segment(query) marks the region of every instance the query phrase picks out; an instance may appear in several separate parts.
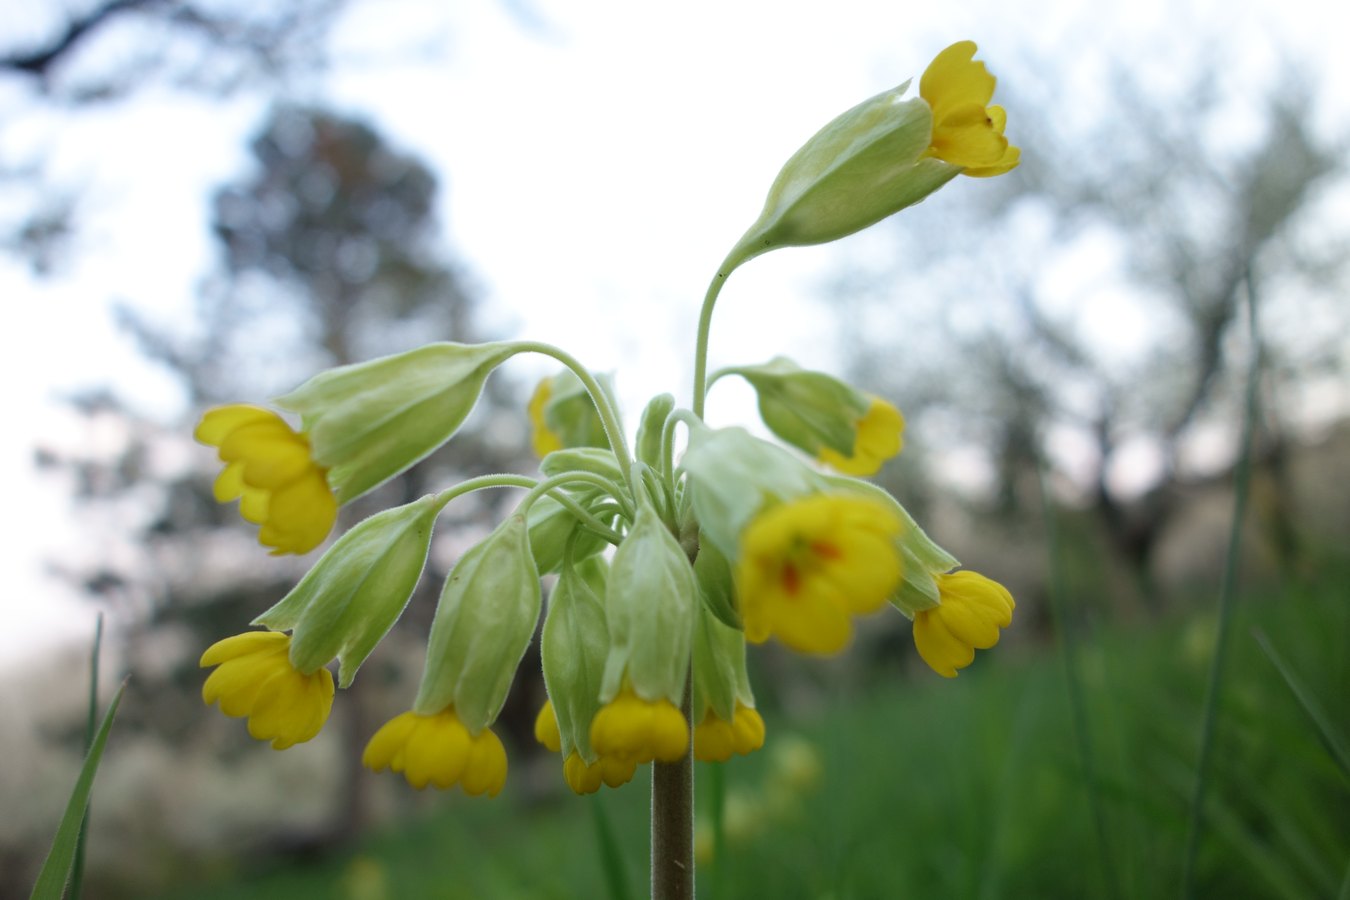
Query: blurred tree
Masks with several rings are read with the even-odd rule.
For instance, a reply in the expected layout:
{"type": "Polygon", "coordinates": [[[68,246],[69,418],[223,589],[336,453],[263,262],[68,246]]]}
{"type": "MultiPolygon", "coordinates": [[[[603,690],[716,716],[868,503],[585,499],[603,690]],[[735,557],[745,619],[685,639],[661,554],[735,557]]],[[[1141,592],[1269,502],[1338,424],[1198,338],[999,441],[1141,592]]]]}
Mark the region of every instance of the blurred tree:
{"type": "MultiPolygon", "coordinates": [[[[327,35],[348,4],[347,0],[298,0],[282,4],[201,2],[197,0],[100,0],[94,3],[28,4],[12,15],[0,37],[0,84],[10,83],[17,89],[6,93],[5,119],[37,121],[54,110],[66,115],[121,101],[152,86],[166,86],[219,98],[245,89],[283,85],[300,75],[321,71],[327,64],[327,35]]],[[[0,221],[0,245],[26,259],[36,275],[51,273],[64,245],[75,229],[78,190],[48,176],[45,146],[0,145],[0,182],[10,197],[0,221]]]]}
{"type": "MultiPolygon", "coordinates": [[[[1183,505],[1186,485],[1224,476],[1223,452],[1204,461],[1201,443],[1218,435],[1235,441],[1245,348],[1238,308],[1244,289],[1260,294],[1267,400],[1259,453],[1269,479],[1281,481],[1291,417],[1274,415],[1318,373],[1344,373],[1346,313],[1327,286],[1344,276],[1344,234],[1328,230],[1319,190],[1344,172],[1338,141],[1317,135],[1314,97],[1288,73],[1263,99],[1239,101],[1241,127],[1235,127],[1234,97],[1221,95],[1208,68],[1180,92],[1146,91],[1133,76],[1117,76],[1095,122],[1061,112],[1078,109],[1064,81],[1029,104],[1010,100],[1009,132],[1023,148],[1023,165],[1013,176],[973,187],[897,219],[884,265],[849,274],[838,296],[866,295],[842,326],[859,378],[899,399],[916,425],[910,435],[943,434],[955,448],[972,449],[988,474],[994,508],[1017,531],[1038,517],[1038,470],[1075,487],[1115,556],[1134,575],[1141,600],[1154,607],[1163,600],[1153,571],[1157,550],[1183,505]],[[903,336],[882,343],[876,334],[903,336]]],[[[1283,562],[1292,565],[1299,552],[1288,491],[1274,490],[1265,509],[1283,562]]]]}
{"type": "MultiPolygon", "coordinates": [[[[439,340],[481,340],[462,275],[443,258],[435,216],[436,177],[415,157],[393,150],[370,126],[317,108],[276,107],[252,145],[256,170],[215,195],[213,226],[222,248],[221,266],[200,292],[196,326],[188,333],[167,329],[124,307],[119,318],[149,355],[181,381],[194,411],[210,403],[274,397],[323,367],[349,363],[439,340]]],[[[113,552],[104,547],[88,565],[72,572],[90,593],[118,606],[137,702],[127,703],[119,727],[149,729],[191,751],[232,754],[247,740],[241,727],[200,704],[197,658],[208,644],[238,631],[292,587],[305,565],[291,558],[269,561],[233,509],[213,503],[211,454],[189,444],[190,425],[156,426],[106,394],[78,399],[93,431],[117,435],[110,449],[75,458],[45,452],[46,463],[73,471],[85,509],[129,511],[140,518],[123,527],[127,540],[113,552]]],[[[370,777],[360,775],[360,749],[388,710],[379,693],[400,672],[399,647],[416,656],[440,586],[433,570],[405,615],[420,637],[393,635],[335,707],[330,729],[341,730],[345,771],[337,778],[331,830],[302,837],[320,842],[348,836],[368,822],[370,777]]],[[[450,444],[415,468],[344,511],[345,524],[375,509],[415,499],[438,485],[509,467],[530,467],[514,391],[498,376],[491,380],[472,419],[450,444]]],[[[481,523],[502,494],[453,505],[438,534],[458,546],[487,529],[481,523]]]]}

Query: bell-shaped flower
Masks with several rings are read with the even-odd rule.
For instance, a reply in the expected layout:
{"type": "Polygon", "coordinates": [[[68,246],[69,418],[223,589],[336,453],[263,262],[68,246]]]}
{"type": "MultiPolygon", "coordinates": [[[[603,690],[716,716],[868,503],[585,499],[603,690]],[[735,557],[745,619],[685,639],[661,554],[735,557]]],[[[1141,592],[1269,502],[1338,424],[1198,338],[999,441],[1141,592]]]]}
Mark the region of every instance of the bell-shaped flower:
{"type": "Polygon", "coordinates": [[[340,503],[347,503],[417,463],[449,439],[473,409],[491,372],[509,357],[523,350],[521,345],[505,342],[470,345],[444,342],[426,345],[414,350],[322,372],[275,402],[283,408],[299,413],[316,462],[327,470],[328,479],[340,503]]]}
{"type": "Polygon", "coordinates": [[[334,694],[334,683],[331,673],[321,665],[308,669],[299,669],[291,659],[292,637],[278,631],[252,631],[226,638],[214,644],[205,651],[200,660],[201,667],[216,667],[202,687],[203,700],[208,705],[218,702],[222,712],[231,717],[247,718],[249,734],[257,740],[270,740],[274,748],[280,750],[311,739],[318,734],[330,713],[334,694]]]}
{"type": "Polygon", "coordinates": [[[432,714],[423,714],[413,711],[404,712],[387,722],[372,736],[362,755],[362,764],[376,772],[387,769],[403,774],[409,785],[420,790],[431,784],[443,790],[459,785],[466,794],[496,796],[504,786],[507,770],[507,758],[501,741],[491,729],[483,729],[474,735],[460,720],[451,707],[432,714]]]}
{"type": "Polygon", "coordinates": [[[782,246],[801,246],[828,242],[852,234],[926,198],[962,172],[979,176],[1003,173],[1017,165],[1018,155],[1003,135],[1006,118],[1001,107],[987,107],[995,83],[982,64],[972,62],[976,45],[966,40],[946,49],[935,58],[921,80],[920,97],[904,98],[910,81],[867,100],[830,121],[789,159],[770,188],[762,213],[733,249],[720,270],[723,275],[757,255],[782,246]]]}
{"type": "Polygon", "coordinates": [[[881,398],[867,394],[826,373],[802,369],[787,357],[779,357],[763,365],[733,367],[722,370],[718,375],[735,374],[744,378],[755,388],[761,417],[776,436],[839,472],[856,476],[874,475],[885,462],[901,452],[904,421],[898,409],[881,398]]]}
{"type": "Polygon", "coordinates": [[[1010,626],[1015,603],[1011,595],[1004,586],[976,572],[965,570],[936,576],[940,597],[940,605],[917,612],[914,616],[914,638],[919,654],[934,671],[945,677],[955,677],[958,670],[973,662],[975,649],[990,649],[998,643],[1001,629],[1010,626]]]}
{"type": "Polygon", "coordinates": [[[399,618],[420,579],[428,554],[435,519],[444,505],[430,494],[414,502],[383,511],[363,520],[340,537],[287,595],[253,623],[294,634],[290,654],[300,668],[309,671],[338,658],[340,685],[347,688],[360,665],[399,618]]]}
{"type": "Polygon", "coordinates": [[[701,761],[725,762],[734,754],[744,755],[762,748],[765,736],[764,722],[756,710],[745,664],[745,640],[742,632],[723,623],[705,605],[700,613],[693,646],[693,682],[694,756],[701,761]]]}
{"type": "Polygon", "coordinates": [[[282,418],[267,409],[246,405],[229,405],[208,410],[194,432],[196,440],[218,448],[218,454],[225,467],[214,483],[213,492],[218,503],[239,499],[241,516],[260,527],[259,542],[273,548],[272,553],[306,553],[318,546],[333,528],[339,506],[329,483],[327,469],[315,461],[307,434],[293,430],[282,418]]]}
{"type": "Polygon", "coordinates": [[[600,755],[644,763],[654,760],[673,761],[683,756],[689,744],[689,726],[680,710],[690,658],[697,599],[694,573],[685,552],[649,504],[641,505],[632,529],[615,552],[608,577],[605,608],[609,642],[600,693],[602,707],[591,721],[591,748],[600,755]]]}

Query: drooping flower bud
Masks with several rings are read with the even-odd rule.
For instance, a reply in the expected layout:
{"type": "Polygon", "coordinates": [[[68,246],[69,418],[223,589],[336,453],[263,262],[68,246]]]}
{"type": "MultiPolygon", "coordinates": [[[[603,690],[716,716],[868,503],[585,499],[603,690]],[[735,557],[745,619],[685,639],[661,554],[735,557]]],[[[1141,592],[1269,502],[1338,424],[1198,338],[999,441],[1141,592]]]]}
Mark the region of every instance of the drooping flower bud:
{"type": "Polygon", "coordinates": [[[802,369],[787,357],[778,357],[763,365],[733,367],[722,370],[722,374],[735,374],[745,378],[756,390],[761,417],[776,436],[844,474],[862,476],[874,474],[889,459],[900,452],[904,419],[896,408],[880,398],[867,394],[828,374],[802,369]]]}
{"type": "Polygon", "coordinates": [[[521,350],[517,344],[501,342],[472,345],[438,342],[407,352],[325,371],[276,401],[280,407],[299,413],[317,463],[328,470],[328,479],[340,504],[352,500],[420,461],[451,437],[476,404],[488,375],[502,362],[521,350]]]}
{"type": "MultiPolygon", "coordinates": [[[[541,659],[545,683],[553,710],[560,744],[558,750],[565,759],[575,750],[588,765],[596,760],[589,737],[590,723],[601,705],[600,692],[609,644],[604,602],[574,565],[565,564],[550,597],[541,638],[541,659]]],[[[604,578],[604,561],[592,558],[580,564],[591,571],[592,578],[604,578]]]]}
{"type": "Polygon", "coordinates": [[[446,580],[431,629],[423,678],[412,711],[430,716],[452,706],[458,720],[475,736],[497,718],[517,668],[533,634],[541,608],[539,577],[530,550],[524,516],[515,513],[460,559],[446,580]]]}
{"type": "Polygon", "coordinates": [[[349,530],[330,547],[304,577],[283,599],[253,622],[276,631],[293,631],[289,658],[300,672],[312,672],[336,658],[340,661],[339,679],[341,687],[348,687],[360,665],[398,619],[417,585],[425,564],[435,519],[443,506],[431,496],[371,516],[349,530]]]}
{"type": "Polygon", "coordinates": [[[745,664],[745,640],[742,632],[723,623],[707,609],[705,604],[700,613],[693,645],[692,682],[693,686],[694,752],[698,760],[724,762],[734,753],[744,755],[761,748],[764,738],[764,723],[756,710],[745,664]]]}

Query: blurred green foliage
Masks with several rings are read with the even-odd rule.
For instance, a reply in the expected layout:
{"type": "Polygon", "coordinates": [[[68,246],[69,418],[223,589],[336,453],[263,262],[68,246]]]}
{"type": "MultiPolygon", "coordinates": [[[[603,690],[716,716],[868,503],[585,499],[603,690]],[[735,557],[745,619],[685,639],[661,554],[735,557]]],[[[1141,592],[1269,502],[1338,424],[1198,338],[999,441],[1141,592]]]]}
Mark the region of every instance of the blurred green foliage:
{"type": "MultiPolygon", "coordinates": [[[[728,764],[726,853],[721,860],[701,860],[700,881],[704,896],[813,898],[958,897],[1154,897],[1175,895],[1179,883],[1207,665],[1213,645],[1214,619],[1201,615],[1153,623],[1145,629],[1100,631],[1081,641],[1081,670],[1110,846],[1097,841],[1071,733],[1063,671],[1052,655],[989,654],[955,681],[899,680],[840,698],[815,717],[769,711],[766,751],[728,764]],[[787,789],[773,745],[792,744],[796,734],[814,747],[822,764],[813,786],[787,789]]],[[[1350,853],[1350,783],[1291,690],[1251,635],[1258,626],[1332,715],[1350,691],[1350,661],[1344,652],[1350,614],[1342,586],[1350,582],[1350,566],[1343,565],[1311,584],[1243,596],[1237,615],[1198,869],[1200,896],[1304,898],[1337,894],[1350,853]]],[[[566,794],[559,772],[557,793],[527,805],[510,791],[492,803],[450,796],[435,814],[376,834],[349,853],[165,896],[201,900],[240,898],[561,898],[606,896],[597,838],[584,803],[605,803],[635,882],[645,870],[647,797],[641,783],[586,799],[566,794]]],[[[701,768],[700,817],[709,813],[709,771],[701,768]]]]}

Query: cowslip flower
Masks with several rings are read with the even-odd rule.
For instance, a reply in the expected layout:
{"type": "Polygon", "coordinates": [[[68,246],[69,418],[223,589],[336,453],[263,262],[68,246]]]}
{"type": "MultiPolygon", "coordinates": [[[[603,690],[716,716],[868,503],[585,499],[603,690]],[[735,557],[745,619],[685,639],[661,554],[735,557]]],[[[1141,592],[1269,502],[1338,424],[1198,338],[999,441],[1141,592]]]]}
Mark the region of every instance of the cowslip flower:
{"type": "Polygon", "coordinates": [[[737,701],[731,721],[721,718],[710,708],[694,730],[694,754],[699,761],[725,762],[734,754],[746,755],[761,748],[765,739],[765,726],[762,718],[754,708],[737,701]]]}
{"type": "Polygon", "coordinates": [[[325,539],[335,523],[338,505],[327,479],[327,470],[315,463],[307,437],[295,431],[274,412],[250,405],[238,404],[214,408],[205,414],[193,434],[198,441],[218,448],[218,457],[227,465],[213,485],[214,497],[219,503],[240,499],[240,514],[248,521],[260,525],[259,543],[273,548],[272,554],[309,552],[325,539]]]}
{"type": "Polygon", "coordinates": [[[962,41],[951,45],[937,55],[921,76],[919,94],[932,110],[933,121],[929,148],[926,155],[963,168],[963,174],[975,177],[988,177],[1005,173],[1018,165],[1021,151],[1010,144],[1004,134],[1007,115],[1001,106],[989,106],[997,81],[982,62],[973,61],[978,46],[972,41],[962,41]]]}
{"type": "Polygon", "coordinates": [[[663,697],[653,700],[642,699],[630,688],[625,688],[599,710],[591,723],[590,736],[592,747],[600,756],[640,764],[656,761],[675,762],[683,756],[689,744],[689,727],[684,715],[671,701],[663,697]]]}
{"type": "Polygon", "coordinates": [[[855,433],[852,451],[847,456],[825,445],[818,453],[817,460],[844,474],[856,476],[868,476],[876,473],[886,461],[899,454],[903,445],[904,418],[897,408],[880,397],[872,396],[870,404],[863,415],[855,421],[855,433]]]}
{"type": "Polygon", "coordinates": [[[894,543],[902,524],[886,506],[861,496],[821,493],[773,505],[755,517],[743,531],[734,575],[746,639],[760,644],[772,636],[798,652],[830,654],[841,650],[852,637],[851,615],[869,614],[884,605],[902,576],[902,561],[894,543]]]}
{"type": "Polygon", "coordinates": [[[362,764],[376,773],[387,768],[404,776],[409,785],[421,791],[430,783],[443,790],[458,784],[466,794],[496,796],[504,785],[507,772],[507,758],[501,741],[489,727],[472,735],[457,716],[453,707],[447,707],[436,714],[425,715],[412,711],[402,713],[384,724],[370,739],[363,753],[362,764]]]}
{"type": "Polygon", "coordinates": [[[1015,604],[1011,594],[999,583],[970,570],[936,575],[940,596],[940,605],[914,613],[913,634],[917,649],[924,661],[938,674],[950,678],[973,661],[975,649],[990,649],[998,643],[1001,628],[1010,626],[1015,604]]]}
{"type": "Polygon", "coordinates": [[[247,718],[249,734],[257,740],[270,740],[274,748],[279,750],[310,740],[318,734],[330,713],[334,694],[334,678],[325,667],[309,673],[301,672],[290,662],[291,636],[277,631],[252,631],[226,638],[210,646],[199,659],[201,667],[217,667],[203,684],[202,695],[207,706],[218,702],[222,712],[231,717],[247,718]]]}
{"type": "MultiPolygon", "coordinates": [[[[564,760],[564,778],[569,787],[579,795],[595,793],[602,784],[615,789],[632,780],[636,770],[637,760],[598,756],[594,763],[587,764],[578,751],[573,749],[564,760]]],[[[551,752],[561,753],[561,735],[553,706],[550,701],[545,701],[536,719],[534,732],[537,741],[551,752]]]]}

